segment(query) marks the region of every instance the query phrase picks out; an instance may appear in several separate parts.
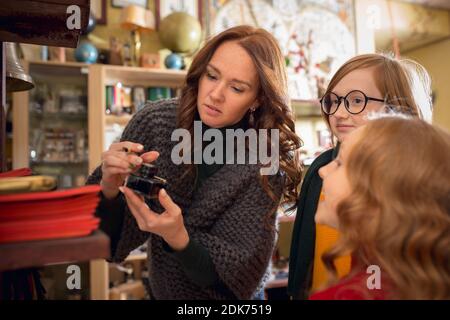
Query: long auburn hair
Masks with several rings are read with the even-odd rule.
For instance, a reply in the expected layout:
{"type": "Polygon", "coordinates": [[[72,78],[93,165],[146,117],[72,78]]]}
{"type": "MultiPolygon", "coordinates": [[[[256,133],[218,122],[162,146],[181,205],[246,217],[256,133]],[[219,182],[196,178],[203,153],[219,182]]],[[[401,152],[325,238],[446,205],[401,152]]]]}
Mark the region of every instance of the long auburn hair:
{"type": "Polygon", "coordinates": [[[331,283],[336,282],[336,271],[333,261],[344,254],[352,253],[355,260],[365,266],[374,264],[378,265],[392,287],[391,299],[450,299],[450,134],[419,119],[404,119],[397,117],[388,117],[371,121],[364,127],[360,137],[349,153],[347,164],[351,195],[340,202],[337,208],[340,229],[342,236],[336,245],[324,254],[322,258],[331,276],[331,283]]]}
{"type": "MultiPolygon", "coordinates": [[[[259,78],[260,86],[257,94],[259,106],[253,113],[254,121],[250,122],[249,112],[244,116],[249,128],[260,129],[279,129],[280,144],[279,149],[279,166],[284,174],[285,180],[283,191],[283,203],[290,203],[295,207],[298,193],[297,187],[300,182],[302,171],[297,155],[297,150],[302,146],[302,141],[295,133],[295,124],[293,114],[290,108],[287,90],[287,84],[284,59],[280,49],[274,37],[264,29],[247,26],[238,26],[226,30],[210,39],[196,54],[188,71],[185,84],[182,90],[177,118],[177,127],[187,129],[193,138],[193,129],[197,108],[197,98],[200,79],[205,74],[207,65],[218,47],[226,41],[236,41],[250,56],[254,64],[259,78]]],[[[272,199],[277,199],[269,183],[268,175],[262,175],[261,180],[263,188],[272,199]]],[[[193,165],[187,165],[186,173],[194,173],[193,165]]],[[[270,130],[268,130],[268,150],[270,150],[270,130]]]]}
{"type": "MultiPolygon", "coordinates": [[[[336,86],[346,75],[355,70],[375,67],[375,84],[383,96],[387,107],[399,113],[404,113],[431,122],[432,118],[431,83],[431,79],[428,73],[424,67],[415,61],[410,59],[399,59],[387,54],[375,53],[358,55],[350,59],[341,66],[331,79],[325,94],[331,92],[336,86]]],[[[329,116],[321,111],[324,119],[331,131],[329,120],[329,116]]]]}

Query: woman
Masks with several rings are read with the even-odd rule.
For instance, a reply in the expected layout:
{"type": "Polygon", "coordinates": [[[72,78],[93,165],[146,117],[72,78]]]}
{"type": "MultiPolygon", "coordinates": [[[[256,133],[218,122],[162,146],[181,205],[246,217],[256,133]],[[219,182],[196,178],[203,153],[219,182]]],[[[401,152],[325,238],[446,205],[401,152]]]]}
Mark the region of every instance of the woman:
{"type": "Polygon", "coordinates": [[[340,229],[342,236],[334,247],[325,253],[322,258],[330,273],[333,285],[325,290],[312,295],[311,299],[450,299],[450,134],[421,120],[392,117],[388,117],[372,121],[352,133],[342,144],[337,159],[318,170],[323,182],[323,198],[319,204],[316,216],[316,222],[340,229]],[[350,253],[352,257],[352,270],[350,275],[336,284],[336,270],[333,262],[339,257],[350,253]]]}
{"type": "MultiPolygon", "coordinates": [[[[88,183],[99,183],[102,187],[102,200],[99,210],[104,228],[112,237],[112,261],[121,261],[136,247],[148,241],[149,276],[151,297],[155,299],[250,299],[261,292],[275,242],[275,214],[280,201],[295,202],[300,167],[291,154],[300,147],[300,139],[295,135],[293,119],[287,101],[286,80],[283,57],[273,36],[264,30],[243,26],[229,29],[211,39],[196,55],[190,67],[180,99],[165,100],[150,104],[135,115],[125,130],[120,143],[113,144],[103,155],[103,162],[89,178],[88,183]],[[174,164],[173,154],[196,159],[196,131],[194,125],[196,120],[201,121],[203,134],[211,127],[223,133],[228,129],[254,129],[257,134],[260,129],[274,129],[279,131],[279,152],[276,156],[281,170],[274,175],[260,174],[261,163],[228,164],[228,160],[241,155],[225,148],[223,155],[214,155],[225,161],[193,163],[174,164]],[[159,203],[164,209],[162,214],[157,214],[153,203],[144,201],[123,185],[126,175],[131,174],[130,164],[139,165],[153,162],[159,169],[158,176],[165,178],[170,185],[159,193],[159,203]],[[176,128],[191,133],[194,147],[175,152],[177,142],[171,139],[176,128]],[[124,153],[124,148],[135,153],[143,154],[124,153]]],[[[205,151],[209,144],[203,143],[201,151],[205,151]]],[[[224,145],[231,142],[224,138],[224,145]]],[[[267,141],[266,148],[273,145],[267,141]]],[[[246,146],[251,149],[250,141],[246,146]]]]}
{"type": "MultiPolygon", "coordinates": [[[[318,174],[319,169],[332,161],[336,157],[339,147],[349,133],[367,122],[367,115],[373,112],[393,110],[431,121],[430,79],[426,71],[423,67],[411,60],[401,60],[378,54],[363,54],[355,57],[346,62],[336,73],[331,80],[326,92],[321,100],[322,115],[337,142],[336,147],[323,153],[313,162],[305,175],[297,205],[297,212],[291,245],[289,272],[288,294],[294,299],[303,299],[307,298],[311,289],[316,289],[325,283],[327,278],[325,267],[320,259],[322,253],[334,244],[338,238],[338,232],[331,228],[315,224],[314,218],[322,186],[322,181],[318,174]]],[[[337,261],[338,273],[341,277],[348,272],[350,267],[350,257],[343,257],[337,261]]]]}

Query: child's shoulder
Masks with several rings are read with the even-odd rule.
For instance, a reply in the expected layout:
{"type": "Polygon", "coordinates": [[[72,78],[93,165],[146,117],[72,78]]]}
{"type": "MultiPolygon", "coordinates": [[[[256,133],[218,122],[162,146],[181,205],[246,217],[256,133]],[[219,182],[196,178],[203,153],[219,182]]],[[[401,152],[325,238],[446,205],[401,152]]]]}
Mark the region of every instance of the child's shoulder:
{"type": "Polygon", "coordinates": [[[372,275],[365,272],[361,272],[351,276],[343,279],[336,284],[324,290],[315,293],[310,296],[309,300],[386,300],[386,292],[382,287],[379,289],[369,289],[367,281],[369,276],[372,275]]]}

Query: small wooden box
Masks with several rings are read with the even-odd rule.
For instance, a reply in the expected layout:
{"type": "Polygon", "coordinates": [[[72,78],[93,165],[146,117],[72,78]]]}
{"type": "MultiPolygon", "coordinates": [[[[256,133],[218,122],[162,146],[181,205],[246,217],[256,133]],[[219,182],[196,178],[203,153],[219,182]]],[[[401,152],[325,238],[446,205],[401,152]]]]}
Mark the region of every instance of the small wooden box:
{"type": "Polygon", "coordinates": [[[140,65],[141,67],[148,68],[159,68],[160,66],[160,59],[159,54],[155,53],[143,53],[141,56],[140,65]]]}

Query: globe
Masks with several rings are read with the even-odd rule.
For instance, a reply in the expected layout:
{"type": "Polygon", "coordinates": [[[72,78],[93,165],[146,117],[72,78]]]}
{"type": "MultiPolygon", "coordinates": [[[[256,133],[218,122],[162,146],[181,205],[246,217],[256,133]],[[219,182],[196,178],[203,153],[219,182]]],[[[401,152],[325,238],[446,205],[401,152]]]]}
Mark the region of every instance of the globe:
{"type": "Polygon", "coordinates": [[[79,62],[91,63],[95,63],[97,59],[98,55],[98,51],[96,47],[92,44],[88,42],[84,41],[77,47],[74,54],[75,54],[75,59],[79,62]]]}
{"type": "Polygon", "coordinates": [[[90,33],[95,29],[96,25],[96,19],[93,13],[91,12],[89,16],[88,23],[88,24],[86,28],[85,32],[82,32],[83,35],[86,35],[90,33]]]}
{"type": "Polygon", "coordinates": [[[174,52],[181,53],[186,53],[195,51],[199,46],[201,39],[201,26],[199,20],[186,13],[182,12],[174,12],[163,19],[160,24],[159,31],[159,37],[162,44],[167,48],[174,52]]]}
{"type": "Polygon", "coordinates": [[[164,62],[166,67],[170,69],[182,69],[184,66],[183,58],[179,54],[173,53],[171,54],[170,54],[166,57],[164,62]]]}

